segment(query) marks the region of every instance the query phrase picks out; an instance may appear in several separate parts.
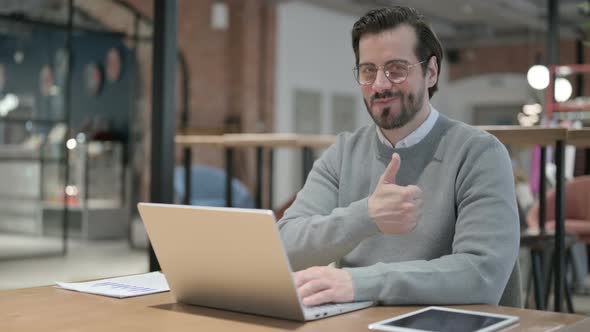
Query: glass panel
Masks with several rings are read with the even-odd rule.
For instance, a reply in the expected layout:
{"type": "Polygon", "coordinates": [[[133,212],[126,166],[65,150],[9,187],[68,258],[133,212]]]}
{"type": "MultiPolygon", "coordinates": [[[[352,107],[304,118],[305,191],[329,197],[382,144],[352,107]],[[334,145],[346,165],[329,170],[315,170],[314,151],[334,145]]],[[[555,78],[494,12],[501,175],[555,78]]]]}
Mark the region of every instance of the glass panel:
{"type": "Polygon", "coordinates": [[[354,131],[356,124],[356,100],[353,95],[345,94],[336,94],[332,96],[332,133],[336,134],[345,131],[354,131]]]}
{"type": "Polygon", "coordinates": [[[319,92],[308,90],[304,90],[296,89],[294,92],[295,132],[302,134],[320,134],[322,126],[321,105],[321,95],[319,92]]]}

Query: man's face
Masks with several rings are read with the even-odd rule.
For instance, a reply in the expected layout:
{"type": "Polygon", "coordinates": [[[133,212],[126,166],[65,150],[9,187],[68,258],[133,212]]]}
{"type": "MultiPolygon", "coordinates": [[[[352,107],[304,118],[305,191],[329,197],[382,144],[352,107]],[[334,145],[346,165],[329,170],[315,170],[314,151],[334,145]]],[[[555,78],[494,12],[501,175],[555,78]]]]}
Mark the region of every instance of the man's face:
{"type": "MultiPolygon", "coordinates": [[[[396,84],[389,81],[381,67],[378,71],[375,80],[372,84],[361,85],[365,104],[370,115],[376,124],[383,129],[391,129],[403,127],[414,118],[428,100],[427,90],[429,86],[421,65],[416,65],[408,67],[408,75],[404,82],[396,84]]],[[[415,54],[416,36],[414,29],[407,25],[402,25],[394,29],[375,34],[369,34],[362,37],[359,42],[359,66],[366,64],[373,64],[377,66],[381,66],[392,61],[398,62],[402,64],[412,65],[427,59],[418,59],[415,54]]]]}

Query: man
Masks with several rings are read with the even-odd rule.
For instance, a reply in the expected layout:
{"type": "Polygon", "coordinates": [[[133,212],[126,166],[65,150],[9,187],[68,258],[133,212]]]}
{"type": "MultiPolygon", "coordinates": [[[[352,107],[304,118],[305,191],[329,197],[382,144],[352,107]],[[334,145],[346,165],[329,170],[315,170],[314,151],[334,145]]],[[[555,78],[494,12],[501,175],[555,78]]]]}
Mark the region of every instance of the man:
{"type": "Polygon", "coordinates": [[[421,15],[407,6],[371,10],[354,24],[352,38],[356,62],[355,72],[368,111],[375,122],[352,133],[343,133],[314,165],[305,185],[278,225],[290,259],[299,293],[304,305],[318,305],[323,303],[374,300],[382,304],[457,304],[480,303],[520,306],[520,287],[516,262],[519,245],[519,225],[510,159],[504,146],[490,134],[448,118],[435,110],[429,102],[436,89],[443,55],[440,43],[421,15]],[[328,266],[333,261],[338,267],[328,266]]]}

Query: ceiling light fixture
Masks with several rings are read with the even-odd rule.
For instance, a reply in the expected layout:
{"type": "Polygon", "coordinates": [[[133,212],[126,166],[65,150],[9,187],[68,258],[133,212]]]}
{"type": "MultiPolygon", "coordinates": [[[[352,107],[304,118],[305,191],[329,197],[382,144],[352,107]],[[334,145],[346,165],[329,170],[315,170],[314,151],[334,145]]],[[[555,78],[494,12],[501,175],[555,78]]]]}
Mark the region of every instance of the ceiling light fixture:
{"type": "Polygon", "coordinates": [[[573,91],[572,85],[567,78],[559,77],[555,80],[555,88],[554,95],[555,101],[560,102],[564,102],[568,100],[571,96],[573,91]]]}
{"type": "Polygon", "coordinates": [[[549,78],[550,74],[548,68],[542,65],[534,65],[528,70],[527,75],[527,81],[531,87],[537,90],[542,90],[546,88],[549,84],[549,78]]]}

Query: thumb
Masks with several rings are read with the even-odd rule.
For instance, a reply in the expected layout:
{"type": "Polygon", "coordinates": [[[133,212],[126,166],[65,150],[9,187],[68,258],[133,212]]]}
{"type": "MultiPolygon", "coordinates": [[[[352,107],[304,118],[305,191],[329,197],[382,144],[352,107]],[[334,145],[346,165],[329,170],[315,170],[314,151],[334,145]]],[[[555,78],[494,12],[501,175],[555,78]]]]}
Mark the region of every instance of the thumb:
{"type": "Polygon", "coordinates": [[[394,153],[390,162],[384,172],[382,178],[384,183],[395,184],[396,184],[396,177],[400,167],[401,163],[401,159],[399,155],[400,154],[394,153]]]}

